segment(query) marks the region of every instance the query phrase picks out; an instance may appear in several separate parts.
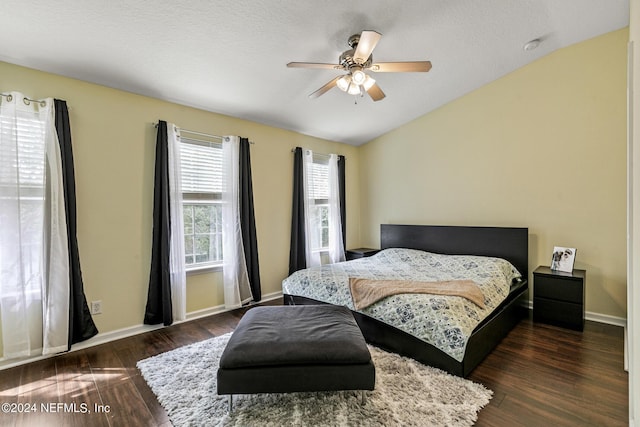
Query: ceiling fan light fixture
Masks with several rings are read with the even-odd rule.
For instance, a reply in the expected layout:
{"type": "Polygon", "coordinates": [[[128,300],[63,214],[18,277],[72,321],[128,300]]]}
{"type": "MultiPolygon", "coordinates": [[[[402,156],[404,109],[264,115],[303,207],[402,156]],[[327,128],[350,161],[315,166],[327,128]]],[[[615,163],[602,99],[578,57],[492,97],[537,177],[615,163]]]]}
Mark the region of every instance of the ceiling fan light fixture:
{"type": "Polygon", "coordinates": [[[356,70],[352,72],[352,75],[351,80],[357,85],[361,85],[365,83],[367,76],[362,70],[356,70]]]}
{"type": "Polygon", "coordinates": [[[362,93],[361,90],[361,86],[356,84],[352,82],[349,86],[347,90],[347,93],[351,95],[359,95],[362,93]]]}
{"type": "Polygon", "coordinates": [[[349,87],[351,84],[351,76],[347,75],[343,76],[337,80],[336,84],[339,89],[345,92],[349,89],[349,87]]]}
{"type": "Polygon", "coordinates": [[[351,95],[361,95],[361,85],[356,83],[352,75],[345,75],[341,77],[336,81],[336,86],[341,90],[351,95]]]}
{"type": "Polygon", "coordinates": [[[365,91],[368,91],[375,83],[376,82],[375,79],[374,79],[369,76],[367,74],[364,82],[362,85],[365,91]]]}

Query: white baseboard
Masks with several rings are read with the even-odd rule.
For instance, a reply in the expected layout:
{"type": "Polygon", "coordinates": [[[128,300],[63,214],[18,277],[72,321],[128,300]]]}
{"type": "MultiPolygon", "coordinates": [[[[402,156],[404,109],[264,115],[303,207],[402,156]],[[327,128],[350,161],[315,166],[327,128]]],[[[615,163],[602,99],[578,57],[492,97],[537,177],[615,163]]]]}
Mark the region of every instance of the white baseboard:
{"type": "MultiPolygon", "coordinates": [[[[186,320],[174,323],[181,323],[193,320],[204,317],[222,313],[230,310],[224,308],[224,305],[218,305],[220,306],[211,307],[206,309],[198,310],[193,312],[187,313],[186,320]]],[[[246,307],[250,307],[262,303],[274,300],[283,296],[282,291],[272,293],[263,295],[259,303],[251,302],[246,307]]]]}
{"type": "MultiPolygon", "coordinates": [[[[70,352],[76,351],[124,338],[163,328],[163,325],[147,325],[142,324],[103,333],[99,333],[95,336],[83,342],[72,345],[70,352]]],[[[60,355],[65,353],[60,353],[52,355],[27,357],[19,359],[8,359],[0,358],[0,371],[14,367],[60,355]]],[[[176,324],[187,322],[204,317],[222,313],[230,310],[224,308],[224,304],[213,307],[188,313],[185,320],[173,322],[176,324]]],[[[272,293],[263,295],[260,302],[267,302],[282,297],[282,291],[272,293]]],[[[249,306],[257,305],[259,303],[251,303],[249,306]]]]}
{"type": "Polygon", "coordinates": [[[585,314],[585,319],[587,320],[594,321],[600,323],[608,324],[625,328],[626,326],[627,320],[624,318],[596,313],[587,311],[585,314]]]}

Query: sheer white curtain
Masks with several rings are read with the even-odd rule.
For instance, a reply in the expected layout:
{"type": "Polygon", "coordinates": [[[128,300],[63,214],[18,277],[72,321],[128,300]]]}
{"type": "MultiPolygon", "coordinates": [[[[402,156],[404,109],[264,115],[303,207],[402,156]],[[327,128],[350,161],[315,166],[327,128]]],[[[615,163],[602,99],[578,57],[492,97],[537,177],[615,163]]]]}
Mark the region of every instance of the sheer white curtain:
{"type": "Polygon", "coordinates": [[[323,187],[323,183],[318,181],[323,179],[316,173],[314,173],[314,154],[312,150],[304,149],[303,156],[304,197],[305,229],[306,240],[305,241],[305,254],[307,267],[312,267],[321,265],[321,255],[320,251],[321,243],[321,237],[319,231],[321,227],[320,220],[315,204],[317,189],[323,187]]]}
{"type": "Polygon", "coordinates": [[[167,123],[167,128],[169,176],[169,192],[171,227],[170,243],[169,268],[173,319],[178,321],[186,319],[186,281],[184,235],[184,227],[181,176],[180,139],[179,129],[173,123],[167,123]]]}
{"type": "Polygon", "coordinates": [[[67,350],[69,323],[69,259],[60,149],[55,128],[53,98],[32,102],[21,93],[14,92],[0,97],[0,308],[2,327],[4,358],[14,358],[42,354],[51,354],[67,350]]]}
{"type": "Polygon", "coordinates": [[[338,156],[335,154],[330,154],[328,168],[328,184],[329,190],[328,194],[329,206],[329,213],[328,217],[329,223],[329,258],[331,263],[345,261],[345,255],[343,243],[341,210],[340,207],[339,188],[338,156]]]}
{"type": "Polygon", "coordinates": [[[223,140],[223,162],[224,184],[222,212],[223,240],[223,271],[225,308],[235,308],[252,300],[252,295],[246,265],[240,220],[239,203],[239,149],[240,141],[238,136],[226,136],[223,140]]]}

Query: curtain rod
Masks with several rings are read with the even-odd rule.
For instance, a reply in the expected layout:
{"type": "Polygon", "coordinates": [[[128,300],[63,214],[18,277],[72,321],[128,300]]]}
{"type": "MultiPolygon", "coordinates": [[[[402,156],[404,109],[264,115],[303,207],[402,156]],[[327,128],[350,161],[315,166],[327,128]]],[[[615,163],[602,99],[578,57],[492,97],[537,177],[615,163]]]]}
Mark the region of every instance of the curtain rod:
{"type": "Polygon", "coordinates": [[[195,135],[202,136],[224,140],[225,138],[226,137],[216,135],[199,132],[189,130],[181,128],[179,128],[181,133],[187,133],[195,135]]]}
{"type": "MultiPolygon", "coordinates": [[[[330,156],[330,154],[328,153],[324,153],[314,152],[314,154],[317,154],[323,156],[330,156]]],[[[292,147],[291,152],[294,153],[296,149],[292,147]]],[[[340,156],[347,158],[346,157],[346,156],[338,154],[335,155],[340,156]]],[[[302,148],[302,150],[309,150],[301,147],[299,147],[297,148],[302,148]]]]}
{"type": "MultiPolygon", "coordinates": [[[[40,103],[42,107],[46,106],[46,101],[44,100],[40,100],[32,99],[25,97],[24,96],[23,100],[27,106],[31,102],[33,102],[40,103]]],[[[11,102],[13,98],[13,94],[8,94],[0,93],[0,96],[3,96],[7,98],[7,101],[11,102]]]]}
{"type": "MultiPolygon", "coordinates": [[[[221,136],[217,135],[204,133],[190,130],[178,127],[178,130],[179,128],[181,132],[189,133],[195,135],[219,139],[224,141],[226,137],[221,136]]],[[[156,127],[157,129],[158,123],[153,123],[154,127],[156,127]]],[[[253,141],[249,141],[249,142],[252,146],[254,143],[253,141]]]]}

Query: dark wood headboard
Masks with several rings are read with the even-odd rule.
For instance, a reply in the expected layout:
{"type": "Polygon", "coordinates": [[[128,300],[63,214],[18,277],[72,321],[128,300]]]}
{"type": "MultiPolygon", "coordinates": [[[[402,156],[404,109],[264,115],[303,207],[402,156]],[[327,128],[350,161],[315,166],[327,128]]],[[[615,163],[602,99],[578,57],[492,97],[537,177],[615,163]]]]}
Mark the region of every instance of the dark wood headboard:
{"type": "Polygon", "coordinates": [[[453,255],[475,255],[497,257],[505,259],[512,263],[522,275],[524,279],[528,279],[528,228],[506,227],[435,226],[423,225],[403,225],[381,224],[381,249],[396,247],[422,250],[437,253],[453,255]]]}

